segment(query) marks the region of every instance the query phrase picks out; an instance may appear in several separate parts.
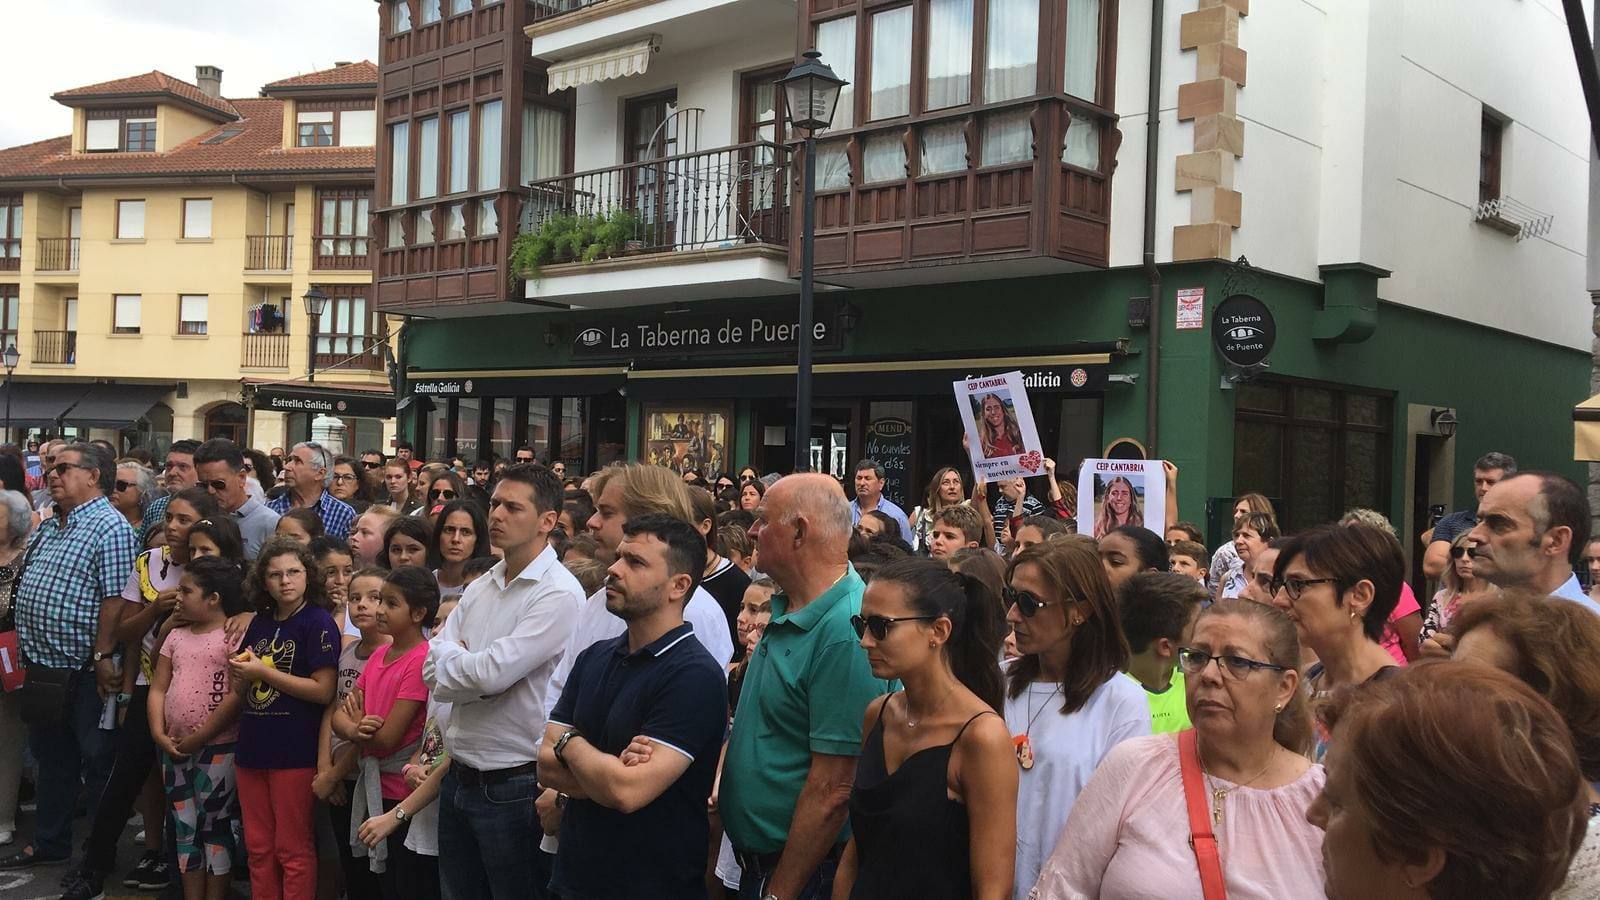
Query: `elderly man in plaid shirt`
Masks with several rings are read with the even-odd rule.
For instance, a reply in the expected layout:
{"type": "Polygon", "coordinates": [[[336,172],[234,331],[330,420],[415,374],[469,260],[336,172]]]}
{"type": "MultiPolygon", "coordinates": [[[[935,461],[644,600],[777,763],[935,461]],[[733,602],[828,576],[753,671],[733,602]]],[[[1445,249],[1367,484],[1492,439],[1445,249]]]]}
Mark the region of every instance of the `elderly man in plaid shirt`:
{"type": "Polygon", "coordinates": [[[347,540],[356,516],[354,509],[325,490],[331,481],[333,460],[332,454],[320,443],[307,441],[295,445],[284,463],[284,474],[289,490],[267,504],[268,508],[281,515],[292,509],[305,507],[316,509],[327,535],[347,540]]]}
{"type": "Polygon", "coordinates": [[[60,724],[30,727],[30,747],[39,765],[38,826],[33,845],[0,860],[0,870],[67,861],[71,852],[71,823],[81,772],[91,798],[97,800],[109,774],[111,733],[97,727],[106,696],[117,694],[120,678],[112,655],[117,645],[113,634],[124,606],[120,593],[140,547],[133,529],[108,501],[117,473],[110,451],[83,442],[60,447],[46,476],[55,511],[30,536],[14,613],[21,652],[28,665],[81,670],[60,724]]]}

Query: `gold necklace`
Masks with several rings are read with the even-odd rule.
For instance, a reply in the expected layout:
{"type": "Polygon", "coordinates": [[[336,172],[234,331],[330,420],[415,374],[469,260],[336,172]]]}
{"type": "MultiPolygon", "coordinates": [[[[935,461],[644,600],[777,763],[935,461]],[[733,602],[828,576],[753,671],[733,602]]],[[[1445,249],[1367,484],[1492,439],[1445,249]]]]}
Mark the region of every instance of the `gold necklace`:
{"type": "Polygon", "coordinates": [[[1276,754],[1275,750],[1269,757],[1267,763],[1251,778],[1227,788],[1219,788],[1215,786],[1212,776],[1205,765],[1203,755],[1197,746],[1197,752],[1201,758],[1202,770],[1205,774],[1208,782],[1212,784],[1212,807],[1214,827],[1219,827],[1223,824],[1224,812],[1224,803],[1229,794],[1236,789],[1249,786],[1266,774],[1271,765],[1276,754]]]}

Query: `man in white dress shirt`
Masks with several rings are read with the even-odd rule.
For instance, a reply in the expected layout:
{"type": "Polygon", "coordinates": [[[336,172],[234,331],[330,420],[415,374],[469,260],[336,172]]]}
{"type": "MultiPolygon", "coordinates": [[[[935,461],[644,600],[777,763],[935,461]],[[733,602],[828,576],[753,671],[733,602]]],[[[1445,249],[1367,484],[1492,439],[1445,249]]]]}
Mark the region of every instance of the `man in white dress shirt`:
{"type": "Polygon", "coordinates": [[[454,704],[444,743],[452,763],[440,787],[438,826],[441,889],[444,900],[468,900],[546,897],[549,878],[548,857],[534,851],[541,839],[533,807],[538,792],[535,763],[547,716],[546,689],[572,633],[583,598],[581,586],[559,561],[547,541],[563,505],[562,484],[544,467],[530,464],[508,467],[495,488],[488,517],[490,543],[503,552],[503,560],[467,588],[458,607],[432,641],[423,674],[435,700],[454,704]]]}

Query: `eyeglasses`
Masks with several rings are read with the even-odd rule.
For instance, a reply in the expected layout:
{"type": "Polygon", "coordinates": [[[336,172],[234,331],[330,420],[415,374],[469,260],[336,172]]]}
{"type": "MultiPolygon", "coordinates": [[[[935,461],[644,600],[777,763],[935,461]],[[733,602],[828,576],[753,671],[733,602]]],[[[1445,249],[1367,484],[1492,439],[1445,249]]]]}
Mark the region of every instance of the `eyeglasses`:
{"type": "MultiPolygon", "coordinates": [[[[1017,606],[1022,615],[1030,618],[1036,615],[1040,609],[1052,605],[1053,601],[1043,600],[1030,591],[1015,589],[1008,585],[1003,588],[1002,598],[1008,610],[1012,605],[1017,606]]],[[[1068,597],[1066,602],[1074,602],[1075,598],[1068,597]]]]}
{"type": "Polygon", "coordinates": [[[855,615],[850,618],[851,624],[859,638],[870,632],[875,640],[881,641],[886,639],[892,626],[898,622],[911,621],[929,621],[941,618],[941,616],[918,616],[890,617],[875,615],[867,616],[855,615]]]}
{"type": "Polygon", "coordinates": [[[515,461],[519,463],[530,463],[534,461],[534,457],[530,456],[525,457],[521,456],[517,456],[515,461]]]}
{"type": "Polygon", "coordinates": [[[430,499],[435,499],[452,500],[456,498],[456,491],[449,489],[441,489],[439,490],[430,490],[429,495],[430,499]]]}
{"type": "Polygon", "coordinates": [[[135,482],[130,482],[119,480],[115,481],[115,490],[118,492],[124,491],[137,486],[135,482]]]}
{"type": "Polygon", "coordinates": [[[332,477],[332,481],[336,483],[353,482],[357,481],[357,476],[352,473],[335,473],[332,477]]]}
{"type": "Polygon", "coordinates": [[[1203,671],[1213,659],[1219,663],[1220,670],[1237,680],[1242,680],[1257,670],[1288,671],[1287,667],[1264,662],[1237,655],[1213,655],[1204,650],[1193,648],[1180,648],[1178,652],[1178,665],[1186,675],[1196,675],[1203,671]]]}
{"type": "Polygon", "coordinates": [[[251,462],[247,461],[242,465],[241,471],[247,474],[255,475],[255,465],[251,462]]]}
{"type": "Polygon", "coordinates": [[[1279,583],[1279,587],[1286,592],[1291,602],[1297,602],[1305,590],[1313,585],[1324,584],[1332,584],[1336,586],[1340,584],[1342,580],[1335,578],[1326,578],[1306,579],[1288,578],[1279,583]]]}
{"type": "Polygon", "coordinates": [[[383,463],[381,462],[362,460],[361,465],[365,468],[371,470],[379,469],[383,467],[383,463]]]}
{"type": "Polygon", "coordinates": [[[1271,574],[1262,572],[1263,573],[1255,573],[1251,579],[1256,586],[1265,591],[1270,595],[1275,594],[1283,586],[1274,580],[1271,574]]]}
{"type": "Polygon", "coordinates": [[[1469,554],[1469,549],[1466,545],[1451,547],[1450,554],[1454,559],[1460,559],[1465,557],[1469,554]]]}

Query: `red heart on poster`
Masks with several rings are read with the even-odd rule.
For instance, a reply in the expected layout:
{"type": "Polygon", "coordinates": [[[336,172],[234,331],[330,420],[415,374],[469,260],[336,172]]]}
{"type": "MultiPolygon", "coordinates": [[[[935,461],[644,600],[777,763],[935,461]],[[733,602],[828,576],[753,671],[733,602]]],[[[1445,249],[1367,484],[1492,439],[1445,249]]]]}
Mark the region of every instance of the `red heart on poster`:
{"type": "Polygon", "coordinates": [[[1018,461],[1019,465],[1031,472],[1036,472],[1042,463],[1042,457],[1039,451],[1033,450],[1019,456],[1018,461]]]}

